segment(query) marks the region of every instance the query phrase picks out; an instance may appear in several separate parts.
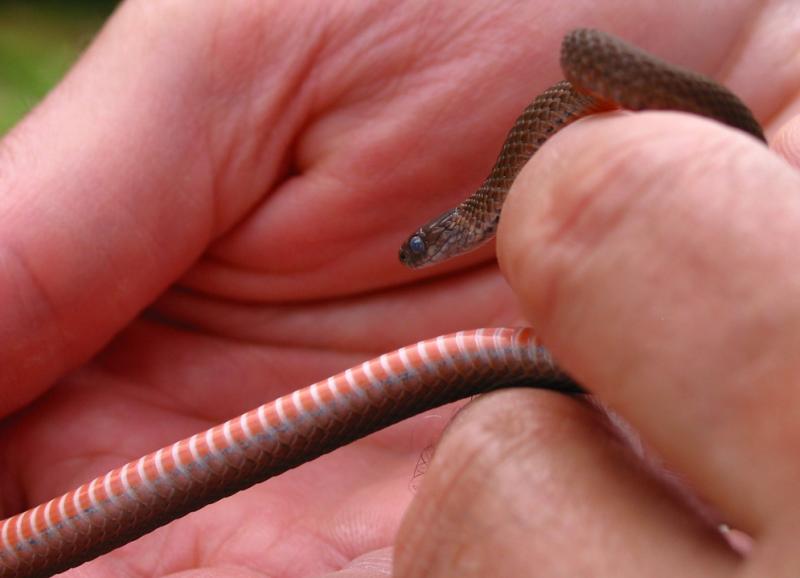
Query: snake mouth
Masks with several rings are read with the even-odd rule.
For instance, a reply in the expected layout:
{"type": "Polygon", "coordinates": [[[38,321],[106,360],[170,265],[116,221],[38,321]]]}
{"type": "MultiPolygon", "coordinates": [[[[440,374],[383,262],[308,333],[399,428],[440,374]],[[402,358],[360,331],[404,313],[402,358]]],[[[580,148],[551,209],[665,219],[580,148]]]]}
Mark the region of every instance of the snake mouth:
{"type": "Polygon", "coordinates": [[[399,261],[404,265],[410,268],[414,268],[413,261],[412,261],[410,253],[407,248],[404,246],[399,249],[399,261]]]}

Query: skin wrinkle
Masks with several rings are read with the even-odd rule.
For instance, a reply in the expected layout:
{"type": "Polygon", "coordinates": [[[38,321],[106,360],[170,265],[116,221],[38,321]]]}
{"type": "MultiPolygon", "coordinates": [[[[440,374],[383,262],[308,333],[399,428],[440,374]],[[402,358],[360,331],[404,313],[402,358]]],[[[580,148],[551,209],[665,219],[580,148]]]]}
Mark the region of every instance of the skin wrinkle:
{"type": "MultiPolygon", "coordinates": [[[[742,18],[737,31],[732,34],[732,41],[727,44],[726,50],[722,52],[722,60],[717,64],[713,66],[714,73],[713,76],[720,79],[724,84],[732,74],[731,74],[740,64],[742,56],[750,45],[759,25],[754,23],[762,16],[766,0],[761,5],[753,4],[748,12],[748,15],[742,18]]],[[[764,121],[763,116],[760,120],[764,121]]]]}
{"type": "MultiPolygon", "coordinates": [[[[218,125],[226,129],[215,134],[210,140],[229,144],[218,148],[223,151],[212,164],[215,168],[215,205],[220,208],[223,198],[228,206],[231,201],[221,193],[232,186],[226,177],[251,172],[261,164],[261,174],[271,172],[277,180],[288,165],[287,154],[269,154],[270,149],[292,151],[287,142],[295,139],[299,121],[308,115],[309,89],[315,62],[322,42],[322,37],[315,43],[304,42],[300,57],[296,56],[272,75],[264,75],[267,82],[258,84],[243,73],[242,89],[236,92],[247,96],[237,97],[236,104],[239,110],[235,122],[225,118],[235,109],[229,101],[216,109],[222,114],[219,122],[207,124],[212,127],[218,125]],[[252,133],[256,138],[243,150],[240,142],[235,141],[243,131],[242,125],[254,126],[252,133]],[[275,76],[282,78],[280,84],[268,81],[275,76]],[[264,125],[260,127],[253,119],[260,120],[264,125]],[[277,128],[273,125],[278,118],[277,128]]],[[[252,206],[242,213],[241,208],[234,205],[226,210],[216,209],[218,226],[216,235],[221,235],[212,254],[220,252],[229,230],[235,225],[242,226],[261,209],[263,192],[257,191],[259,197],[254,196],[252,206]],[[231,214],[233,208],[234,219],[221,215],[231,214]]],[[[245,68],[257,68],[264,52],[268,52],[267,40],[274,44],[274,27],[268,30],[258,25],[259,18],[252,18],[252,27],[244,35],[255,38],[261,48],[247,52],[254,57],[247,61],[245,68]]],[[[231,68],[242,68],[240,52],[220,49],[215,52],[225,56],[225,62],[213,70],[224,71],[229,78],[231,68]]],[[[230,94],[230,88],[226,82],[212,80],[209,93],[225,95],[230,94]]],[[[224,30],[228,37],[216,43],[223,45],[233,41],[230,31],[224,30]]],[[[280,23],[283,15],[279,14],[276,23],[280,23]]]]}
{"type": "MultiPolygon", "coordinates": [[[[128,405],[138,405],[154,413],[162,413],[166,415],[178,415],[183,419],[193,424],[186,430],[189,434],[202,429],[205,424],[220,421],[220,412],[218,408],[212,408],[197,405],[197,400],[183,391],[160,384],[157,380],[147,383],[148,389],[141,388],[141,381],[128,380],[121,368],[116,367],[113,359],[105,363],[101,360],[97,371],[106,379],[115,381],[115,388],[124,390],[128,400],[128,405]]],[[[65,384],[74,387],[74,381],[81,378],[87,380],[96,376],[91,374],[85,375],[78,373],[75,377],[71,376],[65,380],[65,384]]],[[[58,386],[45,395],[60,395],[58,386]]],[[[126,458],[140,449],[136,446],[126,453],[126,458]]],[[[118,463],[125,463],[121,458],[118,463]]],[[[156,450],[159,446],[155,441],[156,450]]]]}
{"type": "Polygon", "coordinates": [[[13,284],[8,279],[14,280],[13,291],[18,306],[14,316],[26,321],[21,321],[22,325],[48,327],[47,339],[17,341],[11,350],[9,357],[22,351],[23,363],[18,365],[11,363],[5,366],[4,372],[11,391],[18,391],[16,385],[26,382],[26,371],[39,363],[45,352],[34,353],[35,350],[46,347],[47,359],[50,364],[57,360],[57,364],[62,370],[65,366],[65,362],[58,353],[67,342],[67,337],[57,319],[57,309],[42,283],[28,265],[24,255],[16,250],[12,243],[5,243],[0,246],[0,263],[2,263],[3,283],[11,289],[13,284]]]}
{"type": "MultiPolygon", "coordinates": [[[[786,123],[780,123],[781,118],[785,115],[786,111],[792,109],[794,104],[800,113],[800,106],[796,106],[800,99],[800,82],[799,80],[797,88],[794,92],[787,92],[782,101],[776,105],[776,111],[764,119],[767,126],[780,126],[781,131],[786,129],[797,123],[797,116],[794,115],[788,119],[786,123]]],[[[780,132],[777,132],[773,138],[769,139],[770,147],[780,154],[782,152],[775,148],[780,139],[780,132]]],[[[794,161],[793,166],[797,167],[798,163],[794,161]]]]}
{"type": "MultiPolygon", "coordinates": [[[[753,40],[753,52],[749,55],[765,52],[774,56],[760,65],[762,73],[750,79],[751,86],[756,86],[773,78],[781,78],[786,84],[783,90],[773,92],[768,99],[766,94],[754,103],[757,105],[762,103],[760,117],[767,130],[768,135],[785,123],[790,122],[800,109],[797,105],[800,92],[800,58],[791,46],[799,31],[797,6],[790,3],[770,2],[761,17],[764,23],[760,29],[762,33],[759,38],[753,40]],[[778,22],[788,24],[790,28],[779,31],[774,24],[778,22]]],[[[748,60],[743,60],[743,71],[751,66],[748,60]]]]}
{"type": "Polygon", "coordinates": [[[388,339],[372,336],[366,349],[363,343],[366,335],[371,334],[373,326],[369,322],[377,308],[390,308],[406,320],[437,316],[441,321],[443,330],[455,330],[481,323],[508,323],[520,316],[512,295],[494,265],[490,264],[462,271],[456,274],[431,278],[414,289],[428,294],[422,302],[409,307],[407,300],[410,288],[405,286],[334,299],[300,302],[248,304],[221,298],[214,299],[179,289],[170,291],[155,304],[155,310],[169,319],[182,320],[205,333],[220,335],[257,345],[302,346],[311,349],[332,348],[340,352],[378,354],[414,340],[417,335],[411,330],[388,339]],[[489,293],[495,297],[478,316],[468,311],[455,311],[447,307],[455,295],[478,297],[489,293]],[[468,292],[455,286],[466,278],[472,281],[468,292]],[[343,324],[342,319],[356,317],[361,321],[351,325],[343,324]],[[317,329],[310,338],[309,331],[312,327],[317,329]]]}
{"type": "MultiPolygon", "coordinates": [[[[0,138],[0,188],[0,193],[6,197],[13,197],[14,193],[18,191],[17,183],[18,171],[15,169],[18,163],[17,155],[21,153],[20,148],[17,144],[18,138],[15,131],[12,131],[0,138]]],[[[0,205],[0,219],[6,220],[9,214],[14,210],[15,204],[7,205],[0,205]]]]}
{"type": "MultiPolygon", "coordinates": [[[[223,170],[229,164],[228,155],[233,147],[221,147],[225,152],[220,155],[214,155],[214,143],[221,141],[219,133],[212,135],[211,127],[215,125],[209,119],[198,123],[196,143],[202,143],[195,151],[198,157],[206,160],[197,164],[202,167],[208,167],[202,181],[209,183],[207,194],[211,202],[207,229],[205,233],[208,239],[215,239],[225,228],[225,223],[228,219],[222,216],[228,212],[223,209],[222,195],[223,187],[221,180],[226,171],[222,170],[215,170],[214,166],[223,170]]],[[[201,56],[201,60],[207,60],[213,63],[221,52],[218,48],[220,43],[220,30],[222,23],[220,18],[211,25],[210,40],[208,48],[201,56]]],[[[208,66],[209,74],[205,81],[197,84],[207,84],[211,86],[196,87],[197,91],[206,90],[214,92],[213,86],[218,82],[213,76],[214,66],[208,66]]],[[[214,107],[208,106],[200,111],[203,118],[211,117],[214,107]]],[[[217,67],[225,69],[218,62],[217,67]]]]}
{"type": "Polygon", "coordinates": [[[785,159],[789,164],[795,168],[800,168],[800,117],[784,126],[781,130],[777,132],[771,144],[772,150],[785,159]]]}
{"type": "Polygon", "coordinates": [[[411,68],[421,66],[404,51],[413,38],[411,31],[418,11],[399,10],[397,6],[382,6],[377,2],[365,11],[347,9],[341,11],[336,22],[329,27],[332,32],[327,51],[321,55],[326,62],[320,82],[321,87],[336,83],[339,91],[320,93],[320,104],[326,108],[344,101],[353,105],[363,100],[375,101],[374,97],[392,94],[399,83],[403,81],[403,73],[389,84],[374,81],[366,84],[358,76],[366,74],[371,77],[374,66],[383,54],[390,53],[394,46],[404,47],[389,64],[393,72],[407,73],[411,68]],[[366,54],[366,59],[354,58],[359,54],[366,54]],[[334,78],[340,81],[335,83],[330,81],[334,78]]]}
{"type": "MultiPolygon", "coordinates": [[[[492,470],[483,467],[484,463],[480,451],[469,451],[471,444],[463,443],[461,436],[455,436],[456,452],[448,452],[450,459],[443,463],[444,471],[440,469],[436,471],[434,491],[442,497],[436,503],[434,510],[428,513],[427,518],[432,521],[431,526],[450,528],[448,534],[452,535],[452,529],[465,527],[471,529],[469,508],[458,509],[457,504],[470,504],[475,503],[477,495],[481,493],[481,489],[488,481],[484,473],[492,470]],[[469,482],[478,480],[477,484],[469,482]],[[459,521],[453,519],[454,514],[459,521]],[[457,455],[457,461],[452,458],[457,455]]],[[[452,552],[454,540],[448,540],[450,544],[436,545],[428,539],[429,530],[426,525],[420,526],[416,544],[412,543],[408,544],[418,555],[414,564],[425,574],[443,566],[450,569],[458,567],[459,551],[452,552]],[[442,560],[442,553],[450,554],[442,560]]],[[[437,445],[441,446],[444,438],[451,431],[458,431],[458,427],[450,425],[437,445]]],[[[432,491],[423,486],[423,491],[432,491]]]]}
{"type": "MultiPolygon", "coordinates": [[[[294,148],[288,145],[295,140],[300,132],[303,120],[308,116],[311,94],[313,74],[323,40],[322,38],[313,43],[306,41],[290,64],[275,71],[274,75],[281,78],[281,83],[267,82],[260,84],[243,81],[245,97],[237,98],[239,109],[236,121],[226,119],[231,113],[230,107],[221,107],[222,120],[208,125],[225,127],[226,137],[214,133],[211,141],[227,143],[212,164],[215,168],[215,203],[218,219],[224,225],[216,230],[218,239],[210,256],[223,255],[230,262],[230,255],[225,255],[224,246],[231,229],[237,226],[244,226],[253,215],[262,209],[265,199],[262,191],[255,191],[251,205],[244,211],[234,205],[225,210],[220,207],[231,202],[222,193],[231,187],[224,178],[253,171],[252,167],[264,166],[259,172],[272,174],[267,184],[270,188],[284,177],[294,148]],[[242,143],[237,140],[243,131],[241,126],[252,126],[252,133],[255,137],[246,149],[242,151],[242,143]],[[285,151],[270,154],[265,151],[285,151]],[[220,217],[232,212],[231,217],[220,217]]],[[[274,43],[268,31],[254,25],[260,20],[253,19],[254,29],[250,34],[262,40],[256,44],[274,43]]],[[[221,74],[238,61],[239,52],[219,51],[228,57],[224,65],[218,68],[221,74]]],[[[230,90],[221,80],[218,87],[212,90],[224,95],[230,90]]],[[[248,68],[255,68],[259,65],[256,58],[248,68]]],[[[228,43],[233,40],[229,34],[228,43]]],[[[241,265],[234,261],[233,266],[241,265]]]]}
{"type": "MultiPolygon", "coordinates": [[[[403,57],[391,62],[396,72],[402,72],[388,84],[384,81],[370,83],[366,90],[363,78],[349,82],[343,80],[351,77],[357,79],[367,71],[374,68],[376,57],[368,56],[390,51],[395,44],[411,44],[410,36],[414,27],[405,21],[395,24],[398,18],[406,13],[396,11],[387,16],[385,10],[377,9],[377,4],[374,10],[368,10],[354,20],[349,12],[344,10],[338,17],[340,26],[330,26],[330,39],[318,56],[326,65],[317,65],[319,73],[309,77],[319,88],[314,99],[311,128],[318,118],[324,118],[325,114],[336,108],[341,110],[343,105],[354,107],[363,103],[375,100],[384,95],[404,95],[413,87],[402,88],[402,83],[407,83],[404,77],[415,78],[410,69],[420,67],[420,62],[406,54],[405,50],[399,52],[403,57]],[[338,91],[331,91],[331,85],[338,86],[338,91]],[[357,55],[367,55],[367,59],[356,58],[357,55]]],[[[324,162],[329,153],[308,148],[326,140],[309,138],[308,126],[301,135],[300,160],[299,166],[306,170],[314,167],[325,168],[324,162]]],[[[340,146],[332,146],[326,150],[339,152],[340,146]]],[[[414,19],[406,15],[408,20],[414,19]]]]}
{"type": "MultiPolygon", "coordinates": [[[[465,485],[460,483],[460,473],[473,473],[466,468],[470,465],[470,461],[459,457],[459,466],[456,471],[449,466],[445,472],[453,472],[445,478],[447,491],[438,492],[445,498],[433,502],[427,510],[421,514],[420,524],[415,524],[411,530],[406,531],[406,536],[399,542],[410,551],[414,552],[414,556],[399,556],[395,553],[395,574],[405,576],[417,569],[424,574],[431,570],[431,565],[436,557],[437,551],[440,547],[426,539],[427,526],[440,525],[445,518],[440,513],[446,509],[448,499],[457,499],[455,488],[463,489],[465,485]]],[[[441,482],[443,473],[437,472],[437,490],[441,482]]],[[[422,491],[436,491],[426,489],[431,484],[427,481],[422,491]]],[[[400,528],[403,531],[405,525],[400,528]]],[[[439,444],[441,448],[441,439],[439,444]]]]}
{"type": "MultiPolygon", "coordinates": [[[[347,551],[346,545],[342,543],[339,510],[346,507],[346,502],[355,498],[349,496],[345,501],[333,504],[323,502],[324,510],[312,519],[305,516],[299,516],[291,520],[272,535],[262,553],[265,559],[277,559],[286,558],[286,562],[279,566],[274,566],[270,569],[280,575],[295,575],[297,563],[292,559],[298,557],[296,539],[287,544],[286,535],[301,536],[301,540],[307,548],[324,553],[325,560],[316,563],[313,570],[307,569],[302,575],[312,575],[316,576],[318,572],[336,570],[346,567],[349,561],[361,554],[347,551]],[[280,555],[288,552],[288,556],[280,555]],[[274,553],[268,553],[271,549],[274,553]]],[[[391,535],[387,528],[386,520],[372,521],[368,528],[370,542],[379,541],[385,545],[387,537],[391,535]]],[[[363,482],[367,485],[356,492],[367,495],[371,476],[363,482]]],[[[235,552],[237,547],[235,535],[231,535],[228,541],[235,552]]],[[[303,491],[296,491],[297,499],[302,499],[303,491]]],[[[264,515],[269,515],[269,508],[265,508],[264,515]]],[[[325,482],[317,482],[323,486],[325,482]]]]}

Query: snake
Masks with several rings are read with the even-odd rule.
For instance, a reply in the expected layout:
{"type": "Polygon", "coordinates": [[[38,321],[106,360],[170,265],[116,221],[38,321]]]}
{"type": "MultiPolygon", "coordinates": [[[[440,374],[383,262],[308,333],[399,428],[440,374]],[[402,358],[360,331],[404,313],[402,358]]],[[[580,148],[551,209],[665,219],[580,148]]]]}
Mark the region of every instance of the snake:
{"type": "Polygon", "coordinates": [[[411,268],[425,267],[473,250],[492,239],[497,229],[503,204],[511,186],[523,166],[551,136],[574,121],[592,114],[620,109],[633,110],[666,110],[686,112],[709,118],[741,130],[766,144],[763,130],[747,106],[731,91],[706,76],[670,64],[607,33],[590,29],[577,29],[564,36],[561,49],[561,66],[565,79],[545,90],[530,103],[514,123],[488,176],[480,187],[461,203],[422,226],[402,244],[399,254],[400,262],[411,268]]]}
{"type": "MultiPolygon", "coordinates": [[[[575,395],[586,391],[565,372],[529,328],[484,328],[435,337],[386,353],[114,469],[66,493],[0,522],[0,578],[46,577],[84,563],[199,508],[286,471],[376,431],[442,404],[504,387],[535,387],[575,395]]],[[[472,196],[411,234],[400,249],[400,262],[411,268],[433,265],[479,247],[494,236],[507,192],[523,165],[552,135],[576,120],[595,113],[621,108],[633,110],[652,109],[685,111],[714,119],[766,142],[762,129],[745,104],[729,90],[700,74],[671,65],[609,34],[597,30],[581,29],[568,33],[562,42],[561,65],[565,78],[540,94],[516,120],[487,179],[472,196]]]]}

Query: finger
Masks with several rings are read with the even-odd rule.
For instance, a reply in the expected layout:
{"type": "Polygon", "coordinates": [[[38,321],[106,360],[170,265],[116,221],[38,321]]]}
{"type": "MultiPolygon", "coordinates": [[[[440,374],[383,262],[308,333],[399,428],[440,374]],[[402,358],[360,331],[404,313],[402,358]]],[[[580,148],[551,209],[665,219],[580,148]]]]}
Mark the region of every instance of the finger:
{"type": "MultiPolygon", "coordinates": [[[[222,95],[207,64],[209,38],[214,38],[214,57],[219,60],[232,55],[221,48],[224,36],[214,5],[145,8],[146,3],[126,2],[68,77],[0,146],[0,170],[5,186],[0,199],[0,301],[3,305],[0,332],[0,415],[24,404],[61,373],[85,360],[192,263],[210,240],[235,221],[268,186],[281,157],[277,140],[265,144],[263,135],[250,135],[259,141],[258,154],[231,135],[235,127],[225,125],[214,104],[222,95]],[[241,180],[225,179],[226,170],[241,180]]],[[[252,107],[239,106],[287,139],[289,132],[271,125],[272,118],[260,118],[252,107]]],[[[275,113],[270,101],[281,97],[266,90],[257,104],[275,113]]],[[[236,51],[238,73],[250,75],[236,51]]],[[[225,103],[235,111],[239,91],[225,103]]],[[[269,63],[250,63],[269,75],[269,63]]],[[[233,71],[225,79],[236,81],[233,71]]]]}
{"type": "Polygon", "coordinates": [[[528,390],[513,390],[483,396],[460,414],[443,437],[420,491],[406,515],[398,535],[395,557],[395,574],[404,578],[448,576],[615,576],[676,576],[691,568],[691,574],[710,576],[730,575],[739,561],[716,531],[689,510],[646,471],[597,410],[567,397],[528,390]]]}
{"type": "Polygon", "coordinates": [[[501,264],[533,323],[566,369],[629,420],[659,452],[688,475],[704,496],[710,496],[733,523],[759,533],[767,519],[791,518],[796,508],[785,496],[794,494],[800,473],[797,460],[786,460],[800,442],[800,388],[796,353],[800,344],[800,251],[800,176],[782,161],[750,137],[701,119],[666,112],[590,119],[557,136],[524,170],[504,209],[499,240],[501,264]]]}

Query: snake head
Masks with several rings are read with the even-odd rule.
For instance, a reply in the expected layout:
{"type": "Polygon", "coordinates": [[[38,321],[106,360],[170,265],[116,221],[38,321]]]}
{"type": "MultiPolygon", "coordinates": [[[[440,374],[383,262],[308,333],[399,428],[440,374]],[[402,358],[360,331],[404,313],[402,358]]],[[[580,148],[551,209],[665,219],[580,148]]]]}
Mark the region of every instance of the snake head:
{"type": "Polygon", "coordinates": [[[422,228],[408,238],[401,247],[399,253],[399,259],[402,264],[411,269],[418,269],[433,264],[429,250],[429,244],[426,240],[427,237],[422,228]]]}
{"type": "Polygon", "coordinates": [[[460,254],[470,249],[466,244],[469,240],[469,236],[460,231],[463,226],[457,207],[448,211],[415,231],[402,245],[399,252],[399,260],[406,266],[413,269],[429,266],[438,262],[460,254]]]}

